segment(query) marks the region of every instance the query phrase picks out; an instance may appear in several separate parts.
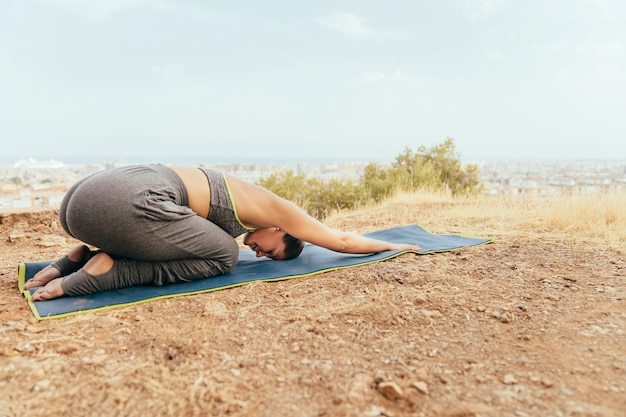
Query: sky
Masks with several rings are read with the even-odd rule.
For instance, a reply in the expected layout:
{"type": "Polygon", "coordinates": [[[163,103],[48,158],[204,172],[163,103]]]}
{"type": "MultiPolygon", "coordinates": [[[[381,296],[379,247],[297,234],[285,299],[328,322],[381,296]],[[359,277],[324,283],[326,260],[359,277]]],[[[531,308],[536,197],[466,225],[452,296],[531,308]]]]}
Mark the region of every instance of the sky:
{"type": "Polygon", "coordinates": [[[315,1],[105,0],[2,0],[0,7],[0,135],[2,160],[28,158],[74,161],[117,158],[147,162],[192,162],[333,161],[337,160],[390,161],[407,148],[432,147],[452,137],[459,156],[465,161],[514,159],[605,160],[626,159],[626,2],[622,0],[319,0],[315,1]]]}

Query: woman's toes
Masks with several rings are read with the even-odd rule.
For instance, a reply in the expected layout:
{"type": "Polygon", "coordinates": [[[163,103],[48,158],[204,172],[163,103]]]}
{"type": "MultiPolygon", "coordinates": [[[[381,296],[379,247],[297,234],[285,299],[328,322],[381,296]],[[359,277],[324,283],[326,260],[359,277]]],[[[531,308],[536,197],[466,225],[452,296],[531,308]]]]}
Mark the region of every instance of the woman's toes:
{"type": "Polygon", "coordinates": [[[55,268],[49,265],[34,275],[35,276],[24,284],[24,289],[29,289],[40,286],[45,285],[54,279],[60,277],[60,272],[55,268]]]}
{"type": "Polygon", "coordinates": [[[62,278],[58,278],[51,281],[44,287],[38,290],[33,293],[32,298],[35,301],[42,301],[57,298],[63,296],[64,292],[61,286],[62,278]]]}

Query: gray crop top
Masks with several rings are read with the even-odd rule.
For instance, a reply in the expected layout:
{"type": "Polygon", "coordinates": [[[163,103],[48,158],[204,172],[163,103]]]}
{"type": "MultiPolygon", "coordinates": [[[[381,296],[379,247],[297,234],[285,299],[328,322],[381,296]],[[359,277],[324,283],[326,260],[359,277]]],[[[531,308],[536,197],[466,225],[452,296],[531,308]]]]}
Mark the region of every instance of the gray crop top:
{"type": "Polygon", "coordinates": [[[234,238],[255,229],[245,227],[238,217],[235,206],[224,174],[220,172],[208,169],[200,168],[205,174],[208,180],[210,188],[210,205],[209,212],[207,219],[215,224],[225,231],[234,238]]]}

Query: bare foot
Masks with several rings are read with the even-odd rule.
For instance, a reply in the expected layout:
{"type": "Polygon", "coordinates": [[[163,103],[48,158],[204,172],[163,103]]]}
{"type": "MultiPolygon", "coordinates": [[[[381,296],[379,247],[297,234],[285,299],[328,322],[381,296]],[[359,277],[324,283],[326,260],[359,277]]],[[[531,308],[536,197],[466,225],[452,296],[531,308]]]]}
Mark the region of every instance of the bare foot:
{"type": "Polygon", "coordinates": [[[62,278],[57,278],[48,282],[46,286],[37,290],[33,293],[32,298],[35,301],[42,301],[60,297],[64,295],[64,292],[61,286],[62,278]]]}
{"type": "MultiPolygon", "coordinates": [[[[103,274],[111,269],[114,263],[114,261],[108,254],[101,252],[92,257],[84,266],[82,269],[90,275],[99,275],[103,274]]],[[[32,294],[33,301],[44,301],[60,297],[64,295],[64,292],[61,285],[64,277],[59,277],[48,282],[44,287],[37,290],[32,294]]]]}
{"type": "MultiPolygon", "coordinates": [[[[58,269],[51,265],[48,265],[38,272],[29,280],[24,285],[24,289],[29,289],[46,285],[47,284],[54,279],[59,278],[61,275],[58,269]]],[[[79,245],[72,249],[67,255],[70,260],[74,262],[86,261],[90,254],[89,248],[84,245],[79,245]]]]}
{"type": "Polygon", "coordinates": [[[27,281],[24,285],[24,289],[29,289],[45,285],[54,279],[59,278],[61,273],[55,268],[51,265],[48,265],[40,271],[36,273],[34,277],[27,281]]]}

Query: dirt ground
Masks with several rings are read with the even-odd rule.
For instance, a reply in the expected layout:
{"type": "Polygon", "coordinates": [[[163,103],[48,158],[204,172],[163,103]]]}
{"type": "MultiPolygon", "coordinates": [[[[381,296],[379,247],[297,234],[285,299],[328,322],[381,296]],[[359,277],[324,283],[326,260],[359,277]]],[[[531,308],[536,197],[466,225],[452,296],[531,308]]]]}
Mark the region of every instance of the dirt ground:
{"type": "Polygon", "coordinates": [[[400,202],[364,212],[338,215],[332,225],[361,233],[406,224],[408,218],[433,232],[495,237],[493,244],[446,253],[420,256],[409,254],[377,264],[275,283],[256,283],[218,292],[162,300],[120,309],[37,322],[17,288],[16,266],[21,262],[57,258],[77,243],[62,233],[52,209],[0,215],[0,416],[273,416],[450,416],[626,416],[626,269],[624,248],[598,239],[545,228],[500,214],[489,215],[453,204],[417,204],[414,208],[400,202]]]}

